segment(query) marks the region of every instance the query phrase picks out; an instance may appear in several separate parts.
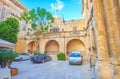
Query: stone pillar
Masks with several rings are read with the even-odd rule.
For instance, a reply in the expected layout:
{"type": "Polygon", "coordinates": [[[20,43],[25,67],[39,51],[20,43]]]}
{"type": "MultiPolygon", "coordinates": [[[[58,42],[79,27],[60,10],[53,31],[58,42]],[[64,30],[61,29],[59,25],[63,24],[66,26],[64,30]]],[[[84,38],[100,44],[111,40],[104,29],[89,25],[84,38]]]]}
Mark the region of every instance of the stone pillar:
{"type": "Polygon", "coordinates": [[[120,9],[118,0],[110,0],[111,2],[111,4],[113,16],[114,22],[113,20],[114,23],[117,36],[117,40],[116,41],[118,42],[119,46],[119,54],[120,52],[120,9]]]}
{"type": "Polygon", "coordinates": [[[92,38],[91,36],[92,40],[91,38],[92,43],[92,47],[91,50],[93,55],[92,58],[92,64],[94,67],[96,62],[95,59],[95,53],[96,53],[94,49],[95,45],[95,43],[94,39],[95,41],[93,31],[93,26],[91,29],[91,34],[92,38]]]}
{"type": "Polygon", "coordinates": [[[114,56],[114,64],[119,64],[118,58],[119,56],[119,37],[118,28],[117,28],[115,23],[113,22],[117,20],[114,20],[114,15],[112,14],[111,3],[110,5],[110,0],[103,0],[104,8],[105,15],[106,19],[106,25],[107,27],[105,28],[109,30],[107,31],[111,31],[109,33],[111,37],[111,35],[113,36],[108,39],[112,41],[109,42],[111,42],[110,46],[111,46],[113,50],[112,49],[114,56]]]}
{"type": "Polygon", "coordinates": [[[120,9],[119,5],[118,0],[110,0],[111,4],[112,11],[113,17],[113,21],[112,21],[114,24],[115,34],[116,38],[115,43],[116,41],[116,47],[115,45],[116,53],[115,51],[116,58],[120,52],[120,9]]]}
{"type": "Polygon", "coordinates": [[[112,37],[116,37],[115,36],[113,32],[115,32],[114,29],[114,25],[113,20],[112,11],[110,5],[110,0],[103,0],[104,14],[105,16],[106,26],[107,38],[108,42],[107,40],[108,44],[108,50],[110,54],[110,56],[114,57],[113,56],[114,52],[114,46],[113,42],[115,42],[112,40],[116,40],[112,37]]]}
{"type": "MultiPolygon", "coordinates": [[[[115,33],[113,34],[117,37],[112,37],[115,39],[114,42],[114,63],[113,61],[114,69],[114,79],[119,79],[120,77],[120,63],[119,59],[120,47],[120,9],[118,0],[110,0],[109,3],[111,2],[110,6],[111,4],[111,9],[113,18],[111,19],[114,20],[110,22],[114,23],[114,29],[115,33]]],[[[106,0],[106,2],[107,2],[107,1],[106,0]]]]}
{"type": "Polygon", "coordinates": [[[104,16],[103,11],[102,1],[100,0],[93,0],[93,7],[94,15],[96,30],[95,28],[96,32],[96,38],[97,36],[96,40],[97,42],[97,46],[98,60],[98,68],[97,66],[98,70],[98,79],[112,79],[112,75],[111,72],[112,74],[111,67],[109,57],[107,43],[106,35],[105,24],[104,16]]]}
{"type": "Polygon", "coordinates": [[[82,51],[83,59],[87,61],[89,60],[90,50],[89,52],[90,42],[90,34],[88,33],[89,31],[89,27],[86,32],[86,36],[84,37],[85,39],[85,44],[84,42],[85,46],[85,51],[83,53],[82,51]]]}
{"type": "Polygon", "coordinates": [[[91,65],[94,66],[95,66],[95,52],[93,50],[94,43],[93,39],[94,41],[93,30],[92,32],[93,27],[92,26],[89,28],[90,40],[89,38],[90,42],[90,55],[91,59],[90,57],[91,61],[91,65]]]}

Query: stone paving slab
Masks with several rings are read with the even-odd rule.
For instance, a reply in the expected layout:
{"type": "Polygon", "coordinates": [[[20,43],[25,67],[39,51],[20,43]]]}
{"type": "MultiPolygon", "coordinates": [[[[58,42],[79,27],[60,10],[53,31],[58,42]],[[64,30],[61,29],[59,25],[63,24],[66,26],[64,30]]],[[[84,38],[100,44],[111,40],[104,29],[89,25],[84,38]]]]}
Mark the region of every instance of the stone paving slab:
{"type": "Polygon", "coordinates": [[[15,76],[12,77],[12,79],[92,79],[90,78],[91,76],[91,71],[89,71],[89,66],[88,62],[85,61],[82,65],[69,65],[69,62],[67,61],[57,61],[55,60],[43,63],[37,64],[35,64],[28,60],[28,61],[14,62],[13,61],[12,66],[15,67],[19,68],[19,74],[15,76]]]}

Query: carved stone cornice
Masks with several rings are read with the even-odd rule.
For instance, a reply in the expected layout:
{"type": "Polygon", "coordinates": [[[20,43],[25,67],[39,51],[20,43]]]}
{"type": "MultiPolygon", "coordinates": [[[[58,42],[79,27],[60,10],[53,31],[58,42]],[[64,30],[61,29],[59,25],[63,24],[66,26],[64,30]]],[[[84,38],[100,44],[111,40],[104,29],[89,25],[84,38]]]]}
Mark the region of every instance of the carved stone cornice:
{"type": "Polygon", "coordinates": [[[26,5],[24,5],[17,0],[10,0],[10,1],[20,8],[24,10],[25,11],[29,11],[29,9],[24,6],[26,5]]]}

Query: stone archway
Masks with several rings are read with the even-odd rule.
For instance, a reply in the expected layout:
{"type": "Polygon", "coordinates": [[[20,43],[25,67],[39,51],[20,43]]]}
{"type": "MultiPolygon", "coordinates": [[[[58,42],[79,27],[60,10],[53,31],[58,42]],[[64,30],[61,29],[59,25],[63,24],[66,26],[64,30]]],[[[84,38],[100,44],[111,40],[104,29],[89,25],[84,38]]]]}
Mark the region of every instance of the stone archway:
{"type": "Polygon", "coordinates": [[[27,48],[28,46],[28,53],[29,53],[31,54],[37,50],[36,47],[37,45],[35,41],[30,41],[32,42],[28,43],[27,48]]]}
{"type": "Polygon", "coordinates": [[[79,51],[84,52],[85,50],[85,46],[83,42],[81,40],[77,39],[74,39],[70,40],[67,44],[67,55],[68,55],[73,51],[79,51]]]}
{"type": "Polygon", "coordinates": [[[59,51],[59,46],[58,42],[54,40],[49,40],[51,41],[48,41],[45,47],[45,51],[47,54],[54,55],[58,53],[59,51]]]}

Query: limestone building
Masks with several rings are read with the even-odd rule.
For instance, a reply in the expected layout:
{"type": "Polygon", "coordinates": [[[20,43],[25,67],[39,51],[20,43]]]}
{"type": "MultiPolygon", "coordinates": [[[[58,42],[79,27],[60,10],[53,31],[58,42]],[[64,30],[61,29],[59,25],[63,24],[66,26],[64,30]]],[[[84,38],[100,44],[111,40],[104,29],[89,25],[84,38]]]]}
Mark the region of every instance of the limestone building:
{"type": "Polygon", "coordinates": [[[98,73],[98,79],[119,79],[120,77],[120,60],[119,62],[120,54],[120,0],[82,0],[83,4],[83,11],[82,11],[84,15],[85,19],[85,28],[87,31],[87,39],[90,40],[89,43],[89,50],[90,56],[92,60],[92,64],[95,66],[98,73]]]}
{"type": "Polygon", "coordinates": [[[20,28],[19,29],[18,40],[16,45],[16,49],[14,50],[17,50],[19,52],[25,52],[22,50],[26,50],[24,49],[25,47],[25,42],[24,37],[27,31],[27,28],[30,28],[26,26],[26,25],[25,21],[21,20],[23,21],[19,20],[20,14],[21,14],[25,11],[28,11],[28,7],[27,9],[23,4],[18,1],[20,0],[0,0],[0,21],[2,21],[6,19],[6,18],[13,17],[17,19],[18,19],[20,28]],[[21,46],[22,44],[22,48],[21,46]]]}
{"type": "MultiPolygon", "coordinates": [[[[48,54],[54,56],[52,57],[56,57],[56,54],[60,52],[64,52],[67,56],[68,55],[73,51],[81,51],[85,58],[86,60],[87,58],[87,54],[88,56],[87,50],[88,52],[88,47],[86,46],[88,46],[86,42],[87,42],[86,39],[86,32],[84,28],[85,22],[85,20],[83,19],[79,20],[75,20],[65,21],[62,19],[56,16],[53,18],[55,18],[55,22],[52,25],[52,27],[49,27],[49,32],[42,35],[40,41],[39,40],[40,48],[40,52],[43,53],[47,52],[48,54]]],[[[32,51],[36,51],[36,43],[37,42],[33,41],[33,39],[29,39],[25,40],[27,41],[26,45],[27,49],[26,47],[26,52],[29,52],[30,54],[30,50],[32,53],[32,51]]]]}

